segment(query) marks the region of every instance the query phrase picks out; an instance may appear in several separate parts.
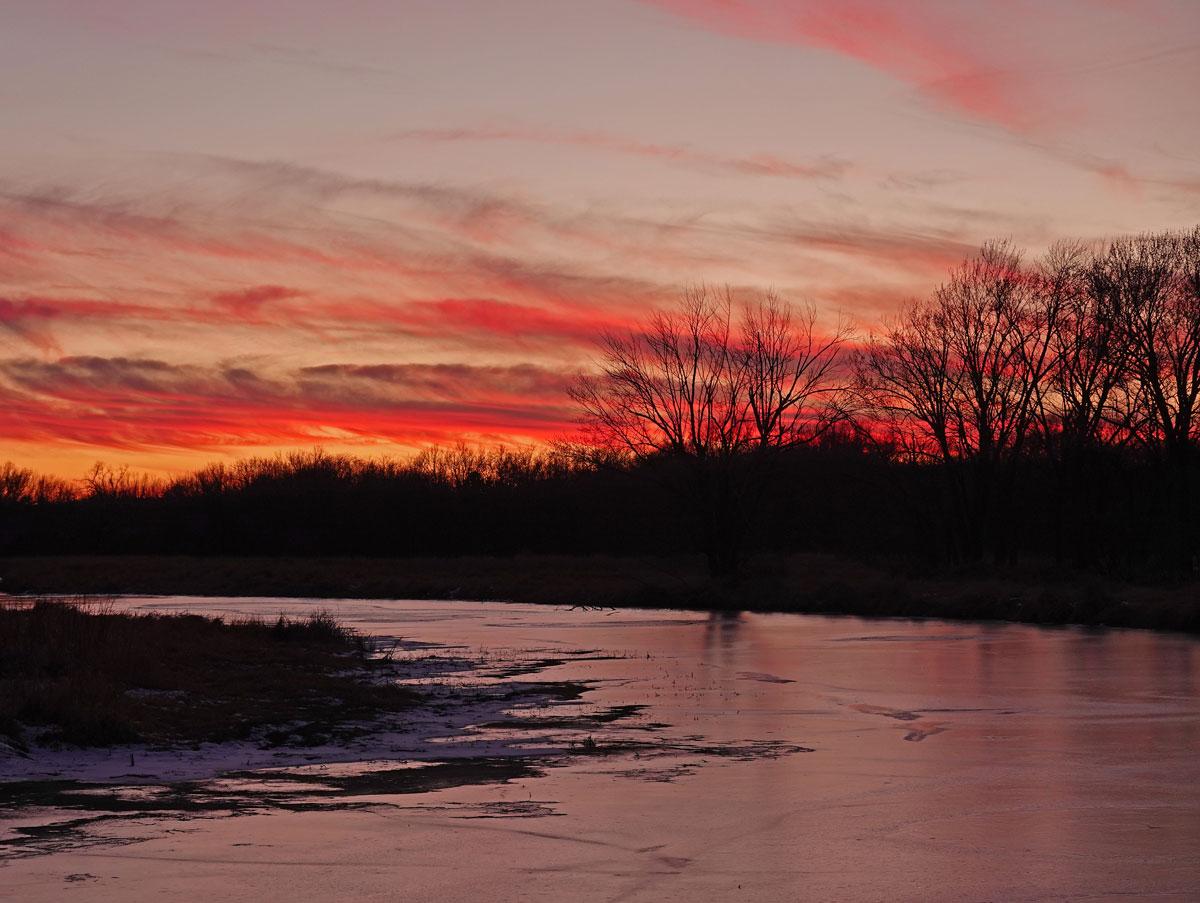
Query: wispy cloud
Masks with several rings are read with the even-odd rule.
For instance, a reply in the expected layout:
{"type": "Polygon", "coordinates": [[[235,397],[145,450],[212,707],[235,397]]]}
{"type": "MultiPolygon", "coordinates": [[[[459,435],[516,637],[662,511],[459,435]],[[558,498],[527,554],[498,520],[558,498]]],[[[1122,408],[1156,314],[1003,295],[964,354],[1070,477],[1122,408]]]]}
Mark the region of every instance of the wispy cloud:
{"type": "Polygon", "coordinates": [[[561,433],[571,422],[564,392],[568,375],[530,365],[499,367],[457,365],[320,365],[279,372],[264,372],[238,364],[187,365],[146,358],[79,356],[47,361],[24,358],[0,360],[0,430],[7,439],[52,443],[71,442],[111,448],[211,448],[308,443],[335,436],[345,441],[410,443],[463,436],[544,439],[561,433]]]}
{"type": "Polygon", "coordinates": [[[183,156],[172,162],[197,172],[186,193],[172,184],[161,192],[88,192],[61,187],[0,186],[0,211],[7,220],[6,240],[22,254],[22,268],[42,274],[22,292],[9,292],[5,328],[48,353],[67,347],[55,334],[76,324],[134,322],[301,331],[328,341],[387,335],[420,337],[442,347],[588,347],[601,330],[621,327],[656,305],[669,302],[682,284],[709,278],[716,267],[753,281],[772,271],[783,277],[813,265],[854,274],[861,268],[929,278],[966,254],[989,226],[929,212],[895,221],[847,212],[837,217],[802,215],[786,207],[709,212],[702,209],[630,214],[615,210],[559,210],[533,200],[479,190],[361,178],[284,163],[183,156]]]}
{"type": "Polygon", "coordinates": [[[1045,114],[1044,99],[1021,69],[987,51],[996,27],[1012,14],[998,4],[914,3],[896,0],[642,0],[648,4],[671,12],[717,32],[757,41],[810,46],[847,56],[899,80],[939,107],[1021,133],[1030,131],[1045,114]]]}
{"type": "Polygon", "coordinates": [[[1144,190],[1157,189],[1173,193],[1200,194],[1200,175],[1181,176],[1149,173],[1135,168],[1120,160],[1076,149],[1066,145],[1028,139],[1024,144],[1031,149],[1044,154],[1069,166],[1094,175],[1107,185],[1119,191],[1139,193],[1144,190]]]}
{"type": "Polygon", "coordinates": [[[513,141],[584,148],[675,163],[717,171],[742,175],[805,179],[840,179],[851,167],[850,162],[831,156],[823,157],[808,161],[797,161],[766,153],[731,155],[710,152],[679,144],[668,144],[638,141],[598,131],[561,131],[527,128],[458,128],[454,129],[413,129],[394,133],[387,137],[391,140],[436,142],[468,142],[513,141]]]}
{"type": "Polygon", "coordinates": [[[0,327],[12,334],[27,341],[43,351],[61,351],[49,327],[49,322],[60,314],[57,307],[40,299],[32,298],[15,299],[0,297],[0,327]]]}
{"type": "Polygon", "coordinates": [[[229,312],[237,318],[243,320],[257,320],[262,319],[263,308],[270,303],[302,297],[305,293],[301,290],[278,285],[257,285],[234,291],[220,292],[212,296],[213,303],[229,312]]]}

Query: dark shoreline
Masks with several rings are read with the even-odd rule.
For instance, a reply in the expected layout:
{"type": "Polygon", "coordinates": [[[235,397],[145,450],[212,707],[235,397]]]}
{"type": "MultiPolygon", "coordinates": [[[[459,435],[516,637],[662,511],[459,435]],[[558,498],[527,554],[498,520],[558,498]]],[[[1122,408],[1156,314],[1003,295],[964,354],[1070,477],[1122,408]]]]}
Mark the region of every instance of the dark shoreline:
{"type": "Polygon", "coordinates": [[[486,599],[562,605],[835,614],[856,616],[1010,621],[1037,624],[1142,628],[1200,633],[1200,585],[1143,586],[1083,575],[1031,569],[1015,577],[980,573],[915,577],[847,559],[818,555],[765,558],[737,585],[717,585],[708,579],[699,560],[586,556],[519,556],[504,558],[226,558],[130,556],[25,557],[0,559],[0,589],[9,594],[120,594],[326,598],[486,599]]]}

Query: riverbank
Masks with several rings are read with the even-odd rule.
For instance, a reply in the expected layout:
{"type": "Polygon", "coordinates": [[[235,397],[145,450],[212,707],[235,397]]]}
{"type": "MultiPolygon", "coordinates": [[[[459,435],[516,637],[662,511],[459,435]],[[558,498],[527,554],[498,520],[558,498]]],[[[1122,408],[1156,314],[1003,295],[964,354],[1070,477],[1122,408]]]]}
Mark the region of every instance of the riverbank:
{"type": "Polygon", "coordinates": [[[118,594],[509,600],[560,605],[768,611],[961,620],[1001,620],[1049,625],[1072,624],[1200,632],[1200,585],[1144,586],[1032,567],[1012,577],[983,572],[917,577],[847,559],[818,555],[763,558],[737,585],[717,585],[707,578],[700,560],[593,556],[544,556],[378,559],[338,558],[223,558],[127,556],[29,557],[0,559],[0,588],[11,594],[118,594]]]}
{"type": "MultiPolygon", "coordinates": [[[[164,820],[256,815],[269,811],[326,812],[395,805],[379,800],[443,789],[498,784],[531,777],[574,756],[606,757],[630,752],[656,756],[695,752],[719,756],[748,755],[746,748],[651,742],[638,716],[643,706],[595,707],[581,700],[593,684],[539,676],[553,667],[614,662],[621,656],[574,648],[493,650],[363,633],[329,614],[322,604],[275,599],[267,610],[255,599],[242,609],[207,610],[200,599],[174,606],[152,599],[55,598],[0,601],[0,868],[13,859],[131,841],[164,820]]],[[[491,803],[474,818],[537,813],[539,805],[491,803]]]]}
{"type": "Polygon", "coordinates": [[[83,599],[0,604],[0,744],[20,755],[35,747],[141,745],[160,748],[193,747],[206,743],[253,741],[266,746],[319,744],[362,728],[352,727],[404,711],[421,700],[414,690],[396,685],[391,657],[376,655],[372,641],[317,610],[302,618],[243,618],[232,620],[188,614],[147,614],[116,610],[109,602],[83,599]]]}
{"type": "MultiPolygon", "coordinates": [[[[214,795],[206,783],[222,775],[272,769],[352,766],[351,772],[328,782],[351,795],[385,785],[404,793],[533,773],[532,760],[563,752],[511,737],[491,737],[480,733],[489,725],[517,726],[522,713],[558,705],[577,706],[588,685],[532,676],[568,661],[598,659],[594,650],[559,650],[556,659],[515,649],[489,654],[396,637],[366,635],[335,618],[320,605],[278,599],[272,608],[220,614],[199,608],[126,605],[100,597],[43,597],[0,602],[0,824],[14,809],[36,804],[71,812],[128,813],[165,809],[205,811],[229,808],[233,797],[248,806],[280,803],[278,788],[241,787],[214,795]],[[103,787],[161,784],[160,791],[113,797],[103,787]],[[400,760],[422,762],[420,772],[389,773],[390,764],[400,760]]],[[[572,725],[589,731],[627,713],[576,713],[572,725]]],[[[13,840],[0,825],[0,861],[13,840]]],[[[314,793],[300,777],[295,792],[314,793]]],[[[17,847],[35,837],[18,831],[17,847]]]]}

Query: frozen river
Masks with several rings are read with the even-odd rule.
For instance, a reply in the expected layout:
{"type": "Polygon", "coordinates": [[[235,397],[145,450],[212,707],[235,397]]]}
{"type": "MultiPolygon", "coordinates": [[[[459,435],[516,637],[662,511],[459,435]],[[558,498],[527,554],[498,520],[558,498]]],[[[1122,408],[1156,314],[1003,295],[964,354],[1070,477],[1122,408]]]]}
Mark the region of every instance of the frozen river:
{"type": "MultiPolygon", "coordinates": [[[[438,787],[364,784],[342,798],[335,780],[309,806],[286,779],[278,786],[256,771],[257,797],[224,810],[171,805],[113,812],[67,831],[74,813],[37,798],[5,812],[0,827],[10,839],[30,825],[55,826],[36,844],[0,850],[0,898],[18,900],[301,900],[604,901],[1192,899],[1200,896],[1200,641],[1148,632],[748,614],[729,616],[643,610],[595,611],[498,603],[154,598],[127,600],[129,607],[272,615],[322,605],[364,632],[404,639],[403,655],[456,661],[436,678],[440,693],[461,685],[505,690],[507,682],[586,686],[583,696],[478,715],[446,713],[441,738],[426,731],[421,747],[373,754],[369,770],[481,762],[480,780],[441,780],[438,787]]],[[[108,769],[116,793],[133,794],[147,780],[108,769]]],[[[334,776],[354,762],[309,771],[334,776]]]]}

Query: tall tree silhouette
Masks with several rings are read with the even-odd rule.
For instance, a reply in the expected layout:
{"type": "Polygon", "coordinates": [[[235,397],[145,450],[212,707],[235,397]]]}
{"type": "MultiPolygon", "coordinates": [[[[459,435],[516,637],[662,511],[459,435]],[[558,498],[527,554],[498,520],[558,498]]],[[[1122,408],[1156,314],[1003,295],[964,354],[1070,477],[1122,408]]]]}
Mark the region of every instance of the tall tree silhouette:
{"type": "Polygon", "coordinates": [[[1054,555],[1060,561],[1070,555],[1078,566],[1094,564],[1103,544],[1099,531],[1103,511],[1111,502],[1106,493],[1096,491],[1106,462],[1111,462],[1110,447],[1129,441],[1132,424],[1128,349],[1117,302],[1098,282],[1095,251],[1081,242],[1064,242],[1054,245],[1029,274],[1057,316],[1050,332],[1050,365],[1038,393],[1037,415],[1040,450],[1045,456],[1052,483],[1054,555]]]}
{"type": "Polygon", "coordinates": [[[849,332],[842,323],[827,336],[819,333],[813,309],[797,310],[771,294],[739,307],[728,289],[720,293],[701,287],[686,292],[675,309],[654,314],[643,330],[604,336],[596,373],[580,375],[570,393],[580,409],[582,430],[592,445],[652,466],[693,525],[713,575],[736,575],[769,478],[775,451],[815,441],[838,419],[838,386],[832,376],[849,332]]]}
{"type": "Polygon", "coordinates": [[[928,301],[912,304],[858,355],[858,385],[876,410],[888,416],[912,447],[937,456],[946,467],[955,527],[949,539],[958,556],[975,561],[990,551],[1001,557],[1012,553],[1004,528],[1015,467],[1033,425],[1039,389],[1052,364],[1051,339],[1058,315],[1058,299],[1038,291],[1022,267],[1020,254],[1007,242],[985,244],[977,256],[958,267],[928,301]]]}
{"type": "Polygon", "coordinates": [[[1161,451],[1170,476],[1166,486],[1177,525],[1174,554],[1188,567],[1195,545],[1191,473],[1194,447],[1200,428],[1200,226],[1188,232],[1148,234],[1114,240],[1096,263],[1094,279],[1097,290],[1117,309],[1127,348],[1128,368],[1138,387],[1139,438],[1149,448],[1161,451]]]}

